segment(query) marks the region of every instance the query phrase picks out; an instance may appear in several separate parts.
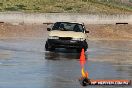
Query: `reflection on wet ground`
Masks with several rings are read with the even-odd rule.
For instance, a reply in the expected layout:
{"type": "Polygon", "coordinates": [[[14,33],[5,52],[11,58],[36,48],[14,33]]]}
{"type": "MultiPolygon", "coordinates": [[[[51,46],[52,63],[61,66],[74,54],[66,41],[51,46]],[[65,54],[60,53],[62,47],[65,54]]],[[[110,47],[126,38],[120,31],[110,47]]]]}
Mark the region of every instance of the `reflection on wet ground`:
{"type": "Polygon", "coordinates": [[[45,52],[45,59],[52,60],[67,60],[70,59],[68,60],[75,59],[79,59],[80,53],[79,53],[74,49],[56,49],[55,51],[51,51],[49,54],[49,52],[45,52]],[[64,59],[61,59],[62,58],[64,59]]]}
{"type": "MultiPolygon", "coordinates": [[[[18,39],[13,39],[9,41],[7,40],[0,40],[0,88],[82,88],[78,81],[79,77],[81,76],[80,69],[79,60],[79,56],[80,54],[76,52],[76,50],[71,49],[67,50],[63,49],[56,49],[54,52],[44,51],[44,47],[45,41],[42,39],[32,39],[28,40],[18,39]]],[[[132,48],[131,50],[132,45],[132,41],[97,41],[93,40],[95,41],[88,41],[89,45],[89,49],[86,53],[87,60],[86,69],[88,70],[90,78],[93,79],[132,79],[132,48]]],[[[90,86],[90,88],[113,88],[113,86],[94,86],[90,86]]],[[[130,88],[132,87],[132,86],[125,86],[125,88],[130,88]]],[[[119,86],[116,88],[124,88],[119,86]]]]}

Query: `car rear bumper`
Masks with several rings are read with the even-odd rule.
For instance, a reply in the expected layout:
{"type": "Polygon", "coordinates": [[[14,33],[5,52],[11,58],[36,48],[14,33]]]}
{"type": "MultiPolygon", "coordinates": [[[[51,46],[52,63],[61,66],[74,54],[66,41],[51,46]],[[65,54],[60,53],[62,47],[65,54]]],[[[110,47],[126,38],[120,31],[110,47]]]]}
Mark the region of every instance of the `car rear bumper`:
{"type": "Polygon", "coordinates": [[[77,48],[78,49],[83,48],[87,49],[88,47],[87,42],[85,41],[80,41],[66,40],[52,39],[48,39],[47,41],[50,46],[57,48],[77,48]]]}

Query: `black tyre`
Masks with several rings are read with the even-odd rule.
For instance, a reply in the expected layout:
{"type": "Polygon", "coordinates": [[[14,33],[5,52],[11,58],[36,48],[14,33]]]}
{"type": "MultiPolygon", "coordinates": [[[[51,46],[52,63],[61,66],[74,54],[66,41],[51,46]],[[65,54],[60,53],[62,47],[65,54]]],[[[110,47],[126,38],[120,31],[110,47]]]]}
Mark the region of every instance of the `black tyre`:
{"type": "Polygon", "coordinates": [[[87,51],[87,48],[84,48],[84,51],[87,51]]]}
{"type": "Polygon", "coordinates": [[[55,50],[55,48],[51,46],[50,47],[47,41],[45,45],[45,50],[47,51],[51,51],[55,50]]]}
{"type": "Polygon", "coordinates": [[[87,51],[88,45],[86,41],[85,40],[83,45],[84,51],[87,51]]]}
{"type": "Polygon", "coordinates": [[[47,41],[45,45],[45,50],[48,51],[49,49],[47,41]]]}

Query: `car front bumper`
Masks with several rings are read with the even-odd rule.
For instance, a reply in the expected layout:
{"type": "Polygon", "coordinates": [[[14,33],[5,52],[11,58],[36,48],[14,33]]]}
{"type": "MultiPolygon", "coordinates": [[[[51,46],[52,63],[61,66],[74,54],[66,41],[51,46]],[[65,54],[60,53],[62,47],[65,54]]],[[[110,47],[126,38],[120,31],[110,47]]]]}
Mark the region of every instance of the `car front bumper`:
{"type": "Polygon", "coordinates": [[[77,48],[78,49],[83,48],[87,49],[88,47],[87,42],[85,41],[78,41],[70,40],[66,40],[52,39],[48,39],[47,41],[50,46],[57,48],[77,48]]]}

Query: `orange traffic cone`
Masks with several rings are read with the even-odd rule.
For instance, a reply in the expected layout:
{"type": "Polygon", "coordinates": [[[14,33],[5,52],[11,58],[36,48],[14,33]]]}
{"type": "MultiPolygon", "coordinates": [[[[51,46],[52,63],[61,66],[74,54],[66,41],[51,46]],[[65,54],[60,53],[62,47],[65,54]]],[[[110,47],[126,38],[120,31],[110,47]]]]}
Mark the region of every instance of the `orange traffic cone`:
{"type": "Polygon", "coordinates": [[[84,66],[84,65],[86,62],[84,49],[82,48],[81,54],[80,57],[80,64],[83,68],[84,66]]]}

